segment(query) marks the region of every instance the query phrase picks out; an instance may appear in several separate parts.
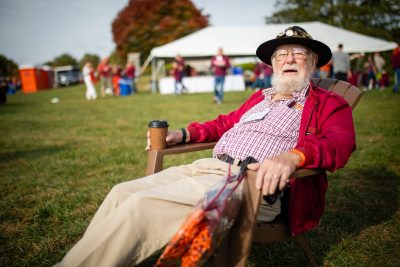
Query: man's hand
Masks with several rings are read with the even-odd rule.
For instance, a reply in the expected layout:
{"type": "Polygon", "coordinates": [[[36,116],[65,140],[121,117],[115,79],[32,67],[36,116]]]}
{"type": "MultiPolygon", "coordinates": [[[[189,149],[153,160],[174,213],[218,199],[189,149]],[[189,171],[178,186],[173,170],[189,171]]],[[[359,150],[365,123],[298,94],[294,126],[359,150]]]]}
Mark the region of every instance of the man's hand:
{"type": "Polygon", "coordinates": [[[282,190],[287,184],[289,181],[290,175],[295,171],[297,166],[301,160],[300,156],[295,153],[291,152],[287,152],[278,156],[267,159],[261,163],[248,164],[248,169],[255,171],[257,171],[256,183],[256,187],[259,191],[261,189],[263,195],[274,194],[278,186],[282,190]]]}
{"type": "MultiPolygon", "coordinates": [[[[173,145],[178,143],[182,141],[182,137],[183,137],[181,130],[168,130],[166,138],[166,141],[167,145],[173,145]]],[[[147,151],[149,151],[151,148],[151,143],[150,138],[149,131],[147,131],[147,145],[145,149],[147,151]]]]}

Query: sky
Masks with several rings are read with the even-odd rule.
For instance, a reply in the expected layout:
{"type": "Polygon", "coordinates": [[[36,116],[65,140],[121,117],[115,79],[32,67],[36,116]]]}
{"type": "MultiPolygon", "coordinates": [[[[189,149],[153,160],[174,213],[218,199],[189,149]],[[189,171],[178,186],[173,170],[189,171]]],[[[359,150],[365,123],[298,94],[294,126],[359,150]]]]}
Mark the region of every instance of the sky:
{"type": "MultiPolygon", "coordinates": [[[[86,53],[96,54],[102,57],[109,55],[114,49],[115,45],[112,40],[111,24],[118,14],[127,4],[130,0],[4,0],[0,0],[0,53],[20,65],[35,65],[50,61],[64,53],[68,53],[78,60],[86,53]]],[[[233,26],[240,25],[245,26],[264,25],[264,18],[273,13],[275,0],[192,0],[196,7],[202,10],[203,14],[210,14],[210,24],[216,26],[233,26]]]]}

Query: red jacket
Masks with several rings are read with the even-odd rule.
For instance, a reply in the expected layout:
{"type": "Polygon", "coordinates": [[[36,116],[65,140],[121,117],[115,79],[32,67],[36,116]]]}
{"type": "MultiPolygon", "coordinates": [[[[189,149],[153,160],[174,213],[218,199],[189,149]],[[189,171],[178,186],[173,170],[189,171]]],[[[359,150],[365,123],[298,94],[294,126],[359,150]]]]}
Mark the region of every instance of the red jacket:
{"type": "MultiPolygon", "coordinates": [[[[299,137],[296,148],[302,151],[306,158],[305,168],[320,168],[331,172],[344,166],[355,148],[355,134],[351,108],[343,98],[322,88],[317,88],[312,85],[305,103],[300,124],[299,137]]],[[[328,185],[326,171],[308,178],[296,179],[291,179],[290,186],[289,213],[289,223],[293,236],[318,226],[320,218],[325,211],[325,197],[328,185]]],[[[256,92],[238,109],[226,115],[220,115],[214,120],[203,123],[192,122],[188,127],[191,142],[201,142],[216,141],[239,120],[242,115],[252,107],[264,99],[261,90],[256,92]]]]}

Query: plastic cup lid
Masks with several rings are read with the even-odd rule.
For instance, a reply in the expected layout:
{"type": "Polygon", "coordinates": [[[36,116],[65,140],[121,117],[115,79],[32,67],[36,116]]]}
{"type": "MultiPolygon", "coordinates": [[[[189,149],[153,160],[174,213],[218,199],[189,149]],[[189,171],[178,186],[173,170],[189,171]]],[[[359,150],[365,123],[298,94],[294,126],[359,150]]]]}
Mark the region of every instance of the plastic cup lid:
{"type": "Polygon", "coordinates": [[[153,120],[149,122],[148,127],[153,128],[167,128],[169,126],[167,121],[165,120],[153,120]]]}

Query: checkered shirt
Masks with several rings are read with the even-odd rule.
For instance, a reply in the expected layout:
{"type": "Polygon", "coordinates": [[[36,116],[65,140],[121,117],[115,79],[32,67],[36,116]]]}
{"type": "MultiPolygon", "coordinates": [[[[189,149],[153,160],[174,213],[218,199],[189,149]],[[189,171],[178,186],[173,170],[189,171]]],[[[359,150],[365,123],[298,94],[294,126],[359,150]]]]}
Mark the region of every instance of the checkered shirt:
{"type": "Polygon", "coordinates": [[[214,157],[223,154],[227,154],[233,158],[243,160],[248,156],[254,157],[257,161],[261,162],[267,158],[281,154],[295,147],[297,143],[299,134],[300,122],[304,104],[309,87],[309,84],[301,91],[292,93],[292,98],[288,99],[283,99],[272,102],[272,98],[276,93],[275,88],[268,88],[263,90],[264,100],[257,104],[245,113],[235,125],[229,131],[225,132],[216,145],[213,152],[214,157]],[[271,109],[263,118],[246,122],[246,118],[253,114],[264,111],[267,109],[271,109]]]}

